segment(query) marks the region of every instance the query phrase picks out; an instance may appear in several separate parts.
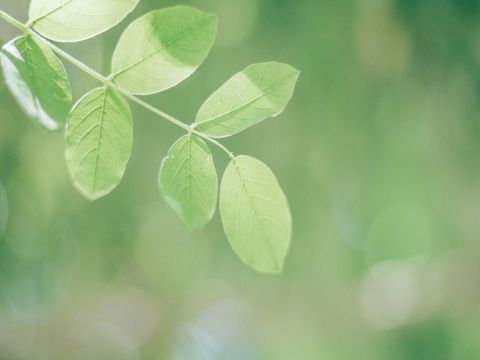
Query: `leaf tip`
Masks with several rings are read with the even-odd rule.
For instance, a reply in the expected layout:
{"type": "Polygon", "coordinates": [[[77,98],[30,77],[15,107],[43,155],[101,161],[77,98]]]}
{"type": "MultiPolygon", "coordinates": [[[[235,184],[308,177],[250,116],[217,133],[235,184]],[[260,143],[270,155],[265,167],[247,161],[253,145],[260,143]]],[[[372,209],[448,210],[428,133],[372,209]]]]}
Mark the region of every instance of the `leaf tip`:
{"type": "Polygon", "coordinates": [[[80,184],[76,181],[74,179],[73,184],[73,185],[82,197],[90,202],[93,202],[105,196],[109,193],[111,192],[111,190],[105,191],[91,191],[87,189],[86,189],[80,184]]]}
{"type": "Polygon", "coordinates": [[[280,275],[283,273],[284,265],[284,261],[279,262],[274,264],[271,265],[273,266],[260,266],[260,265],[253,262],[247,261],[243,261],[255,271],[262,274],[269,275],[280,275]]]}

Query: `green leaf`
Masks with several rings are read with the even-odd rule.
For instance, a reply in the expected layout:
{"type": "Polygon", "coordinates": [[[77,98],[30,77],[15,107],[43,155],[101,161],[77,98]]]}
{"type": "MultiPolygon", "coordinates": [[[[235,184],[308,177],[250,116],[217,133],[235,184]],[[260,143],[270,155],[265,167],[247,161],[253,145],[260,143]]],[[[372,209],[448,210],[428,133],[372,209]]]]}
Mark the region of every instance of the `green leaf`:
{"type": "Polygon", "coordinates": [[[29,36],[16,38],[5,45],[0,52],[0,58],[6,83],[12,93],[20,105],[28,115],[37,121],[39,125],[48,130],[56,130],[64,126],[72,101],[72,95],[68,76],[62,63],[49,48],[29,36]]]}
{"type": "Polygon", "coordinates": [[[115,50],[112,61],[112,70],[115,81],[122,88],[130,93],[144,95],[156,93],[172,87],[189,77],[201,64],[208,54],[216,37],[217,25],[217,17],[186,6],[178,6],[151,12],[133,22],[123,33],[115,50]]]}
{"type": "Polygon", "coordinates": [[[281,272],[289,247],[292,229],[291,216],[287,200],[272,171],[260,161],[248,156],[239,156],[232,159],[223,176],[220,193],[220,211],[225,232],[233,249],[244,262],[260,272],[271,273],[277,273],[281,272]]]}
{"type": "Polygon", "coordinates": [[[167,156],[163,160],[159,176],[159,183],[162,191],[167,201],[170,205],[178,214],[186,226],[190,228],[199,228],[204,226],[210,221],[214,214],[216,206],[218,189],[218,179],[211,152],[208,147],[202,139],[196,136],[190,135],[186,135],[179,139],[171,148],[167,156]]]}
{"type": "Polygon", "coordinates": [[[122,178],[132,151],[133,137],[133,122],[129,106],[125,99],[110,89],[100,88],[92,91],[79,100],[70,114],[67,124],[66,139],[66,157],[68,168],[77,189],[90,200],[94,200],[109,193],[118,185],[122,178]]]}
{"type": "Polygon", "coordinates": [[[108,30],[122,21],[136,6],[140,0],[32,0],[30,6],[29,13],[30,23],[34,25],[34,29],[44,36],[53,40],[61,42],[74,42],[88,39],[108,30]]]}
{"type": "Polygon", "coordinates": [[[270,117],[275,117],[283,111],[291,98],[300,72],[289,65],[275,62],[252,64],[231,78],[207,99],[198,112],[196,120],[196,129],[210,136],[219,138],[233,135],[270,117]]]}

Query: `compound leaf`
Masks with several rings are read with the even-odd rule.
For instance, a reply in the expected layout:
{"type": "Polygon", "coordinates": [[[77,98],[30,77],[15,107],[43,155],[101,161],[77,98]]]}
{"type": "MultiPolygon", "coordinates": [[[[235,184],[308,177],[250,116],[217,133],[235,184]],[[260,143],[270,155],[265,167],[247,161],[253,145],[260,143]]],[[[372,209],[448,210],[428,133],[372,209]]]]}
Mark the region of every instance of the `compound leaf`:
{"type": "Polygon", "coordinates": [[[15,39],[4,45],[0,53],[0,58],[6,83],[12,93],[20,105],[28,115],[37,121],[39,125],[48,130],[56,130],[62,127],[66,120],[72,101],[71,89],[68,76],[63,65],[53,52],[48,47],[28,36],[23,36],[15,39]]]}
{"type": "Polygon", "coordinates": [[[231,78],[207,99],[198,112],[196,120],[197,130],[214,137],[220,138],[233,135],[270,117],[275,117],[283,111],[291,98],[300,72],[289,65],[276,62],[252,64],[231,78]]]}
{"type": "Polygon", "coordinates": [[[244,262],[260,272],[273,273],[281,272],[285,258],[288,253],[292,229],[290,212],[287,200],[272,171],[263,163],[251,157],[245,156],[239,156],[232,159],[226,170],[222,180],[220,194],[220,212],[225,232],[233,249],[244,262]]]}
{"type": "Polygon", "coordinates": [[[53,40],[61,42],[72,42],[84,40],[95,36],[111,28],[121,22],[136,6],[140,0],[32,0],[30,6],[29,13],[30,23],[34,24],[34,29],[44,36],[53,40]]]}
{"type": "Polygon", "coordinates": [[[124,98],[108,88],[100,88],[92,91],[78,101],[68,118],[66,136],[66,157],[68,168],[77,189],[90,200],[94,200],[109,193],[118,185],[122,178],[132,151],[133,137],[133,122],[129,106],[124,98]]]}
{"type": "Polygon", "coordinates": [[[199,228],[204,226],[210,221],[214,214],[216,206],[218,189],[218,179],[211,152],[203,140],[197,136],[191,135],[186,135],[179,139],[171,148],[168,154],[164,159],[160,170],[159,179],[160,187],[167,201],[188,228],[199,228]]]}
{"type": "Polygon", "coordinates": [[[202,63],[212,47],[217,32],[217,20],[214,16],[186,6],[178,6],[151,12],[133,22],[123,33],[115,50],[112,61],[112,70],[115,81],[122,88],[130,93],[144,95],[156,93],[171,88],[191,75],[202,63]]]}

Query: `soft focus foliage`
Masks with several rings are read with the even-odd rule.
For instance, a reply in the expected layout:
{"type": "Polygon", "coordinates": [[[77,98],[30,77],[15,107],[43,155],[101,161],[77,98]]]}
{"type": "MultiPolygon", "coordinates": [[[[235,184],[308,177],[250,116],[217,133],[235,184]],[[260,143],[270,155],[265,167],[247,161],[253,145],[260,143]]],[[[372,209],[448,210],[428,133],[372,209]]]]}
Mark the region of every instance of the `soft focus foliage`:
{"type": "MultiPolygon", "coordinates": [[[[280,60],[302,70],[295,97],[281,117],[267,121],[224,142],[236,153],[247,151],[273,168],[289,199],[294,223],[292,246],[281,276],[261,275],[244,266],[225,241],[218,213],[206,229],[190,234],[162,198],[156,180],[161,159],[182,132],[137,106],[132,106],[136,127],[133,157],[124,180],[111,196],[90,204],[73,190],[63,156],[63,133],[48,134],[32,125],[0,81],[0,358],[11,359],[302,359],[394,359],[480,359],[479,329],[480,185],[480,110],[478,80],[480,76],[480,8],[475,0],[324,0],[205,0],[201,9],[219,15],[219,39],[202,68],[175,89],[150,97],[149,101],[191,124],[200,105],[224,80],[250,63],[280,60]]],[[[150,10],[180,4],[175,0],[142,0],[128,19],[112,31],[80,44],[66,44],[65,49],[107,75],[114,45],[129,22],[150,10]]],[[[99,84],[69,66],[75,100],[99,84]]],[[[0,0],[0,8],[26,21],[28,0],[0,0]]],[[[20,34],[0,21],[1,44],[20,34]]],[[[215,149],[219,170],[227,166],[227,159],[215,149]]],[[[199,6],[197,1],[185,0],[185,4],[199,6]]]]}

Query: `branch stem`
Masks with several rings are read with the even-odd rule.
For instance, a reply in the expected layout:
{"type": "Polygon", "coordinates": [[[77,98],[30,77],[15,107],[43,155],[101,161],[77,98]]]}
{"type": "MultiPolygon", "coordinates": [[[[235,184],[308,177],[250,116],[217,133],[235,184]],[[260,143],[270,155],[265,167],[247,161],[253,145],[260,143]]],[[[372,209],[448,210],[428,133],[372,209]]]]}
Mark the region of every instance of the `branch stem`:
{"type": "Polygon", "coordinates": [[[124,90],[113,82],[111,79],[104,76],[63,50],[62,49],[39,34],[29,26],[24,24],[3,11],[0,9],[0,18],[25,33],[38,39],[46,45],[59,56],[98,81],[122,94],[131,101],[158,115],[166,120],[190,133],[198,136],[215,145],[225,152],[230,158],[234,157],[233,153],[229,151],[226,147],[216,140],[205,134],[196,130],[193,126],[188,125],[172,116],[159,109],[124,90]]]}

